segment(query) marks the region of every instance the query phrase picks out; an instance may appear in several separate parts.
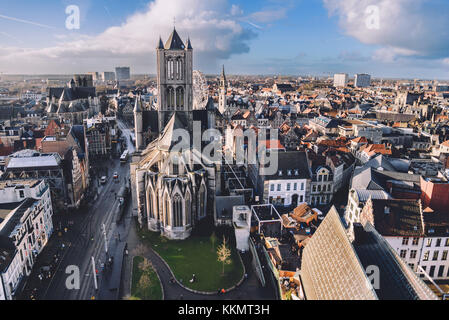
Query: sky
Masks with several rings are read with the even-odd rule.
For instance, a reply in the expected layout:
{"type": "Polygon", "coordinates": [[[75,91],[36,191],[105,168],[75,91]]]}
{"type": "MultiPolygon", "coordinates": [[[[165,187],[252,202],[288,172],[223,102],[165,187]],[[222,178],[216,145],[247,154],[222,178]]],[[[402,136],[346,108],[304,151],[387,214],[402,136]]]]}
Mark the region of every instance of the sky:
{"type": "Polygon", "coordinates": [[[165,42],[175,26],[183,41],[190,37],[194,52],[194,68],[208,74],[219,74],[223,63],[228,74],[323,75],[344,72],[349,74],[368,73],[374,77],[397,78],[449,79],[449,1],[445,0],[151,0],[40,0],[0,0],[0,74],[66,74],[96,71],[113,71],[116,66],[130,66],[133,74],[155,73],[155,50],[159,37],[165,42]],[[79,8],[79,19],[68,9],[79,8]]]}

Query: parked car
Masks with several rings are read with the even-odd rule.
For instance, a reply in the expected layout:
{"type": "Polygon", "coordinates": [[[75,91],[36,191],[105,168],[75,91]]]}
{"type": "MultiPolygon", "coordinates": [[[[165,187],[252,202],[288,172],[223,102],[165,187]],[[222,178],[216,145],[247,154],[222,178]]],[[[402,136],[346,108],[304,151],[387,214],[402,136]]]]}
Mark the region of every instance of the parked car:
{"type": "Polygon", "coordinates": [[[103,184],[105,184],[107,181],[107,177],[106,176],[102,176],[100,179],[100,183],[103,184]]]}

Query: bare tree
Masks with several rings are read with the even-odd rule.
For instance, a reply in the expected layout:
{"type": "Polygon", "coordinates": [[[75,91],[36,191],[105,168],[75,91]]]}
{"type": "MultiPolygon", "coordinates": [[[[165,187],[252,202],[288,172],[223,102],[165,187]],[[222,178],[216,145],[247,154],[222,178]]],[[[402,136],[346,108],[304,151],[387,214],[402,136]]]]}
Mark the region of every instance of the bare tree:
{"type": "Polygon", "coordinates": [[[217,251],[218,261],[222,263],[222,267],[223,267],[222,271],[222,275],[224,275],[224,266],[231,263],[231,260],[229,259],[231,255],[231,251],[227,245],[226,240],[226,239],[223,235],[223,242],[217,249],[217,251]]]}
{"type": "Polygon", "coordinates": [[[152,264],[151,263],[148,259],[144,258],[142,262],[139,265],[139,269],[143,271],[144,272],[146,272],[152,268],[152,264]]]}
{"type": "Polygon", "coordinates": [[[138,285],[142,291],[145,291],[151,284],[151,280],[147,272],[143,272],[140,278],[138,285]]]}
{"type": "Polygon", "coordinates": [[[132,252],[134,256],[144,256],[147,251],[147,247],[145,245],[141,244],[139,244],[132,252]]]}

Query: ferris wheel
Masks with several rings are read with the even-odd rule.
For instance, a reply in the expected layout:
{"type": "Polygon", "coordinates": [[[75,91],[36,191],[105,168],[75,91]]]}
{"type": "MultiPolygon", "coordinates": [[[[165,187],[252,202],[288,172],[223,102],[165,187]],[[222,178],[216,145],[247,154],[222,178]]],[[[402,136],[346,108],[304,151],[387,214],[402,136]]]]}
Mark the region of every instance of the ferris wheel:
{"type": "Polygon", "coordinates": [[[208,87],[207,82],[202,72],[198,71],[199,70],[194,70],[193,73],[193,108],[194,110],[198,110],[205,109],[205,108],[207,104],[209,95],[208,92],[208,87]]]}

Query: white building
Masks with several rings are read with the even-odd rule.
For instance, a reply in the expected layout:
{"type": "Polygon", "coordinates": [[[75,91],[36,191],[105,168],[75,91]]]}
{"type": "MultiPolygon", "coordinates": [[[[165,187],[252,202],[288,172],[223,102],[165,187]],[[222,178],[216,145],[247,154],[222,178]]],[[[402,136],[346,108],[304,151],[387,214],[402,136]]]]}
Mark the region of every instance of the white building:
{"type": "Polygon", "coordinates": [[[276,206],[292,206],[296,207],[298,204],[309,201],[308,195],[309,195],[311,176],[310,169],[308,165],[307,155],[303,152],[295,151],[291,151],[285,152],[281,151],[277,153],[278,165],[278,170],[275,174],[267,176],[262,176],[264,188],[263,198],[266,203],[270,203],[276,206]]]}
{"type": "Polygon", "coordinates": [[[363,224],[367,221],[374,223],[374,227],[388,242],[391,246],[406,263],[418,274],[422,273],[422,268],[433,280],[449,280],[449,218],[444,215],[433,212],[423,212],[420,200],[370,200],[367,201],[360,215],[360,222],[363,224]]]}
{"type": "Polygon", "coordinates": [[[251,209],[247,206],[233,206],[233,224],[235,233],[236,241],[236,246],[238,250],[244,252],[249,250],[249,240],[251,224],[251,209]]]}
{"type": "Polygon", "coordinates": [[[358,88],[370,87],[371,83],[371,76],[368,74],[357,74],[355,75],[354,86],[358,88]]]}
{"type": "Polygon", "coordinates": [[[334,87],[346,87],[348,82],[348,74],[344,73],[337,73],[339,74],[334,74],[334,87]]]}
{"type": "Polygon", "coordinates": [[[53,231],[52,217],[53,213],[49,187],[44,180],[18,180],[14,181],[2,181],[0,184],[0,288],[0,300],[12,300],[16,294],[16,291],[24,278],[30,274],[37,256],[43,249],[47,243],[53,231]]]}

